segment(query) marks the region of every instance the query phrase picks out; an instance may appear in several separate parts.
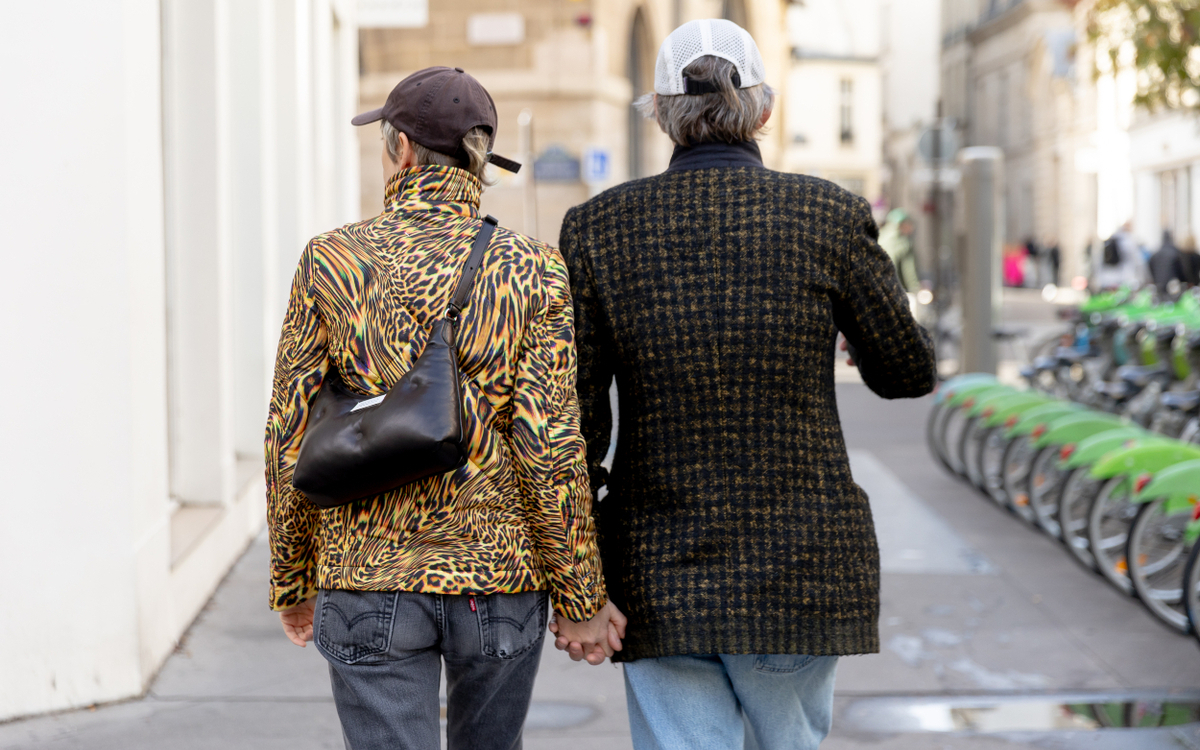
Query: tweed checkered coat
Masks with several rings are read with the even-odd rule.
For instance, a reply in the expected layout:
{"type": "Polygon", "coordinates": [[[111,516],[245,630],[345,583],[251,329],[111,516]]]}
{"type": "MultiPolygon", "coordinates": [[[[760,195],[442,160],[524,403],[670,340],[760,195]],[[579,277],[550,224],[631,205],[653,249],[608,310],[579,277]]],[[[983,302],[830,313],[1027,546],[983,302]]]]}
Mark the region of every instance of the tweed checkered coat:
{"type": "Polygon", "coordinates": [[[608,494],[597,506],[601,553],[610,597],[630,618],[622,661],[682,654],[750,653],[852,654],[878,652],[879,558],[868,498],[851,477],[835,399],[833,350],[839,329],[857,349],[861,374],[869,387],[883,398],[916,397],[932,391],[936,378],[932,339],[912,318],[894,266],[880,246],[868,202],[826,181],[749,166],[681,169],[619,185],[568,212],[559,239],[572,276],[582,423],[593,487],[607,484],[608,494]],[[615,375],[619,396],[619,434],[611,475],[599,465],[609,449],[612,421],[608,390],[615,375]]]}

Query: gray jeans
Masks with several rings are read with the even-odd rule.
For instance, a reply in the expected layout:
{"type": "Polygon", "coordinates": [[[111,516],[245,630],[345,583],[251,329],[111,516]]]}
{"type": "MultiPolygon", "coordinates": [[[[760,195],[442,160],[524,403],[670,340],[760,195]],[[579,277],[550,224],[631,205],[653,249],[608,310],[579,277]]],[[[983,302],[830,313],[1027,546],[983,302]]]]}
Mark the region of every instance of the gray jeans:
{"type": "Polygon", "coordinates": [[[348,750],[437,750],[440,744],[438,687],[442,660],[447,666],[447,737],[449,750],[519,750],[547,622],[547,592],[482,595],[441,595],[398,592],[320,590],[314,618],[316,647],[329,662],[333,693],[348,750]]]}

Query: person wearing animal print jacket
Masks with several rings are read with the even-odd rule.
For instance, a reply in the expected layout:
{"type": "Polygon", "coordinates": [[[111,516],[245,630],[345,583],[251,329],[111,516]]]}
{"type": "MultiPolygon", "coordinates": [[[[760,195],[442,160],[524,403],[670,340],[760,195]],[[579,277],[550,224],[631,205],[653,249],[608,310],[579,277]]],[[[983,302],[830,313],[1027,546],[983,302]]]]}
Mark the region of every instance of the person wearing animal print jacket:
{"type": "Polygon", "coordinates": [[[271,557],[270,606],[280,612],[286,634],[299,646],[312,639],[330,664],[335,699],[349,748],[437,748],[439,731],[438,684],[442,659],[447,667],[450,748],[517,748],[546,629],[547,596],[563,629],[586,638],[595,664],[620,647],[624,618],[608,601],[596,541],[577,397],[572,304],[566,267],[555,248],[501,228],[490,241],[456,331],[470,456],[462,468],[334,509],[320,510],[292,486],[292,475],[311,405],[327,373],[335,369],[347,386],[362,395],[384,394],[412,366],[449,302],[481,224],[478,209],[486,163],[500,160],[490,153],[496,126],[494,104],[480,84],[460,69],[430,68],[400,82],[383,108],[355,118],[355,124],[380,121],[384,136],[385,208],[380,216],[317,236],[304,248],[293,284],[278,350],[266,435],[266,474],[271,557]]]}

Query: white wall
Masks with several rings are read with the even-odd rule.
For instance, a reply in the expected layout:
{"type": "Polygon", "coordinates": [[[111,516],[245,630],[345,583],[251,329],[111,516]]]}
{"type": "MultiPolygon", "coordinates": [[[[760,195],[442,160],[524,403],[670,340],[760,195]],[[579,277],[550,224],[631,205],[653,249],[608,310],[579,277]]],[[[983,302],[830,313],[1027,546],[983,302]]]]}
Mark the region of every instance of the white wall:
{"type": "Polygon", "coordinates": [[[162,354],[162,201],[160,173],[158,3],[154,0],[9,3],[0,32],[0,64],[6,72],[6,117],[0,145],[0,206],[8,284],[0,300],[4,345],[11,359],[0,377],[10,398],[0,441],[0,470],[6,481],[5,520],[0,525],[0,566],[7,571],[0,631],[0,718],[140,691],[135,567],[137,546],[153,530],[166,495],[164,365],[162,354]]]}
{"type": "Polygon", "coordinates": [[[880,7],[884,116],[888,126],[893,129],[905,129],[918,124],[928,124],[935,118],[939,89],[940,40],[939,9],[940,0],[881,0],[880,7]]]}
{"type": "Polygon", "coordinates": [[[787,12],[788,35],[793,45],[793,56],[782,101],[786,122],[784,169],[842,182],[862,180],[864,196],[874,201],[879,195],[882,154],[882,94],[879,61],[879,0],[812,0],[803,6],[790,5],[787,12]],[[852,103],[853,141],[845,144],[841,139],[841,82],[852,81],[852,103]]]}
{"type": "Polygon", "coordinates": [[[303,242],[315,232],[355,218],[357,178],[350,125],[357,76],[353,4],[328,0],[123,0],[119,2],[63,1],[8,3],[0,37],[8,106],[0,148],[0,221],[10,282],[0,301],[4,342],[12,364],[0,376],[10,395],[0,450],[8,500],[0,534],[0,563],[7,572],[0,632],[0,719],[139,695],[239,553],[264,522],[260,435],[284,296],[303,242]],[[324,116],[324,126],[296,127],[324,116]]]}

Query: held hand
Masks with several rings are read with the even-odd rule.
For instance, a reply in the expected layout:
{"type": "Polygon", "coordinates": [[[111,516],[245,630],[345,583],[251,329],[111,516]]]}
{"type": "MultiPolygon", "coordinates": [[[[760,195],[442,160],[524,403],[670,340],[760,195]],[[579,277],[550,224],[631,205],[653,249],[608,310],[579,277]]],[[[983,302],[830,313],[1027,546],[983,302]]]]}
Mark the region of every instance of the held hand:
{"type": "Polygon", "coordinates": [[[290,641],[301,647],[305,647],[307,642],[313,640],[313,624],[315,609],[315,597],[279,612],[284,633],[290,641]]]}
{"type": "Polygon", "coordinates": [[[608,602],[589,622],[577,623],[564,619],[551,621],[550,630],[557,635],[555,646],[560,650],[565,650],[574,661],[586,660],[589,664],[598,665],[615,652],[623,649],[621,641],[625,636],[627,619],[612,602],[608,602]]]}
{"type": "Polygon", "coordinates": [[[850,366],[857,366],[853,358],[853,354],[846,339],[843,336],[840,340],[839,347],[841,351],[847,352],[848,356],[846,363],[850,366]]]}

